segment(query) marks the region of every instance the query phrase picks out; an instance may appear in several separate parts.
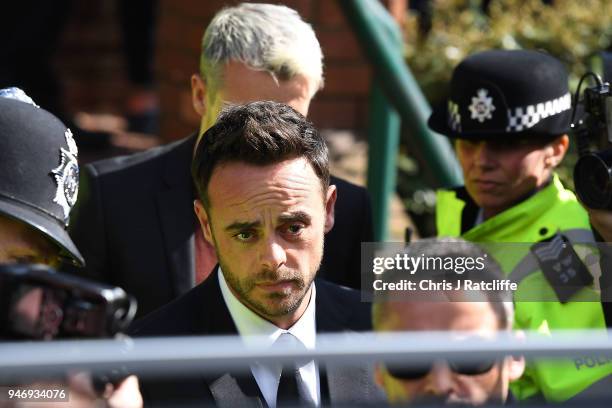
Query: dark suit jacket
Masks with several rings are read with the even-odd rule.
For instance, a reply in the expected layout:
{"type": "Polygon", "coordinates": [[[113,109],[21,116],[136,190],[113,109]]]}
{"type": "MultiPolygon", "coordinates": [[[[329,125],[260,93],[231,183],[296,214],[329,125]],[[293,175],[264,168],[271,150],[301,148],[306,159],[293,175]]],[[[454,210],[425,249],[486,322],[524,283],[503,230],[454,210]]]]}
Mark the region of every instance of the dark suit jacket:
{"type": "MultiPolygon", "coordinates": [[[[87,265],[84,272],[77,272],[93,279],[121,287],[136,297],[138,304],[138,316],[143,316],[191,289],[195,281],[194,236],[197,221],[193,208],[195,195],[190,172],[190,166],[196,134],[174,143],[133,155],[108,159],[86,165],[81,169],[81,182],[78,200],[71,221],[70,234],[86,260],[87,265]]],[[[332,183],[338,187],[338,198],[335,209],[336,217],[334,228],[326,237],[323,261],[320,271],[320,276],[340,284],[356,288],[360,288],[360,242],[372,240],[371,210],[366,190],[342,180],[332,177],[332,183]]]]}
{"type": "MultiPolygon", "coordinates": [[[[234,335],[239,334],[223,299],[215,271],[210,278],[181,297],[133,324],[130,334],[136,337],[160,336],[213,335],[234,335]]],[[[265,401],[254,378],[250,373],[244,374],[221,373],[213,376],[202,376],[196,379],[154,380],[141,379],[141,390],[147,405],[171,406],[179,401],[193,404],[198,403],[214,403],[220,406],[238,406],[249,404],[256,406],[266,406],[265,401]]],[[[370,315],[370,305],[360,301],[359,292],[318,279],[316,279],[316,325],[318,333],[371,330],[370,315]]],[[[356,364],[349,368],[319,364],[321,379],[321,400],[323,404],[336,403],[365,403],[378,400],[382,395],[373,383],[372,372],[365,367],[356,364]]]]}

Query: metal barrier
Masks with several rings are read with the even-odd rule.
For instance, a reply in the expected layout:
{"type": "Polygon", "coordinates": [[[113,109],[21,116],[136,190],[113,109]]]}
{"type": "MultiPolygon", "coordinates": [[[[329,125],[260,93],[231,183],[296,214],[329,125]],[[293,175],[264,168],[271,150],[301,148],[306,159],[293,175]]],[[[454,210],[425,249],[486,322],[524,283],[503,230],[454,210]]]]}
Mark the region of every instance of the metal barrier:
{"type": "Polygon", "coordinates": [[[310,359],[343,365],[372,364],[382,361],[392,361],[396,363],[417,364],[442,359],[457,361],[489,360],[510,355],[522,355],[528,358],[572,358],[595,355],[607,358],[612,364],[612,331],[596,330],[554,332],[545,336],[536,332],[529,333],[523,338],[518,338],[510,332],[504,332],[491,339],[477,337],[471,332],[350,333],[344,334],[317,334],[317,348],[309,350],[277,346],[272,347],[256,346],[246,346],[238,335],[218,337],[204,336],[102,340],[94,340],[2,343],[0,350],[0,378],[15,380],[62,375],[73,370],[87,370],[96,374],[120,367],[140,376],[174,376],[241,368],[247,370],[250,364],[256,361],[263,364],[289,362],[299,359],[310,359]]]}

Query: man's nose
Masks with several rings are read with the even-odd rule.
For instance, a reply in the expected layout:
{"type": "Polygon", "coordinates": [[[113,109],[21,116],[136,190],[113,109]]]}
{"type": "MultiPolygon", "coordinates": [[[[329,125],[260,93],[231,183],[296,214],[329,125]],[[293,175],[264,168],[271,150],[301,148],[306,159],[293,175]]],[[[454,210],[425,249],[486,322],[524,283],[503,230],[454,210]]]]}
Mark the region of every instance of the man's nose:
{"type": "Polygon", "coordinates": [[[426,381],[426,390],[428,394],[440,396],[452,394],[451,393],[454,387],[453,374],[446,362],[436,362],[427,376],[426,381]]]}
{"type": "Polygon", "coordinates": [[[260,253],[260,260],[261,266],[269,270],[273,271],[277,270],[280,266],[284,265],[286,261],[286,252],[284,247],[278,241],[275,237],[271,237],[262,242],[262,247],[260,253]]]}

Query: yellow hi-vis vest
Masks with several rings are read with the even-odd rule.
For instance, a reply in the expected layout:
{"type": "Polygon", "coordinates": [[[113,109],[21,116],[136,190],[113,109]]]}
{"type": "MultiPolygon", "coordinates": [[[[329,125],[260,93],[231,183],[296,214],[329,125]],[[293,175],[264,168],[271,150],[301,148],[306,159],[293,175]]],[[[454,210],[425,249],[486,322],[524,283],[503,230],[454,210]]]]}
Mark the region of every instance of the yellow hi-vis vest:
{"type": "MultiPolygon", "coordinates": [[[[584,237],[592,237],[588,216],[571,191],[565,189],[556,174],[550,184],[522,202],[472,228],[462,231],[461,220],[466,206],[475,206],[474,202],[467,202],[457,197],[457,190],[441,190],[437,192],[436,213],[437,236],[448,236],[461,237],[471,242],[504,243],[534,243],[548,239],[558,233],[581,237],[575,242],[585,242],[584,237]]],[[[510,385],[514,396],[520,400],[536,396],[540,394],[548,401],[558,402],[567,400],[579,394],[587,395],[590,389],[601,388],[603,382],[610,381],[610,392],[612,396],[612,359],[599,356],[586,356],[577,359],[539,360],[528,364],[524,375],[510,385]]],[[[593,299],[593,288],[582,288],[566,303],[555,301],[545,301],[515,302],[515,328],[538,331],[545,334],[551,330],[574,329],[606,329],[601,302],[585,301],[574,301],[578,299],[593,299]]],[[[522,286],[539,287],[554,293],[542,272],[537,268],[523,277],[515,294],[519,295],[522,286]]],[[[500,263],[506,275],[510,275],[517,265],[505,265],[500,263]]]]}

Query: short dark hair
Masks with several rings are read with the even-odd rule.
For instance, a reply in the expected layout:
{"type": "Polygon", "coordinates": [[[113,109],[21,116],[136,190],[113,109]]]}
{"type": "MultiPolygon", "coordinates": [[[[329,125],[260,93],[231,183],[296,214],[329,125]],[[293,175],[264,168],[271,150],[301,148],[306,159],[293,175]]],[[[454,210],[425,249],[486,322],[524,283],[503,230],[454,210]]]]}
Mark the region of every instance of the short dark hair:
{"type": "Polygon", "coordinates": [[[207,208],[210,204],[207,190],[214,168],[220,164],[230,162],[241,162],[254,165],[263,166],[294,158],[305,157],[312,166],[316,174],[320,178],[324,195],[329,185],[329,173],[328,150],[325,142],[312,123],[297,111],[285,104],[269,101],[264,101],[226,107],[220,114],[215,124],[205,132],[196,148],[192,164],[192,175],[199,197],[207,208]]]}

